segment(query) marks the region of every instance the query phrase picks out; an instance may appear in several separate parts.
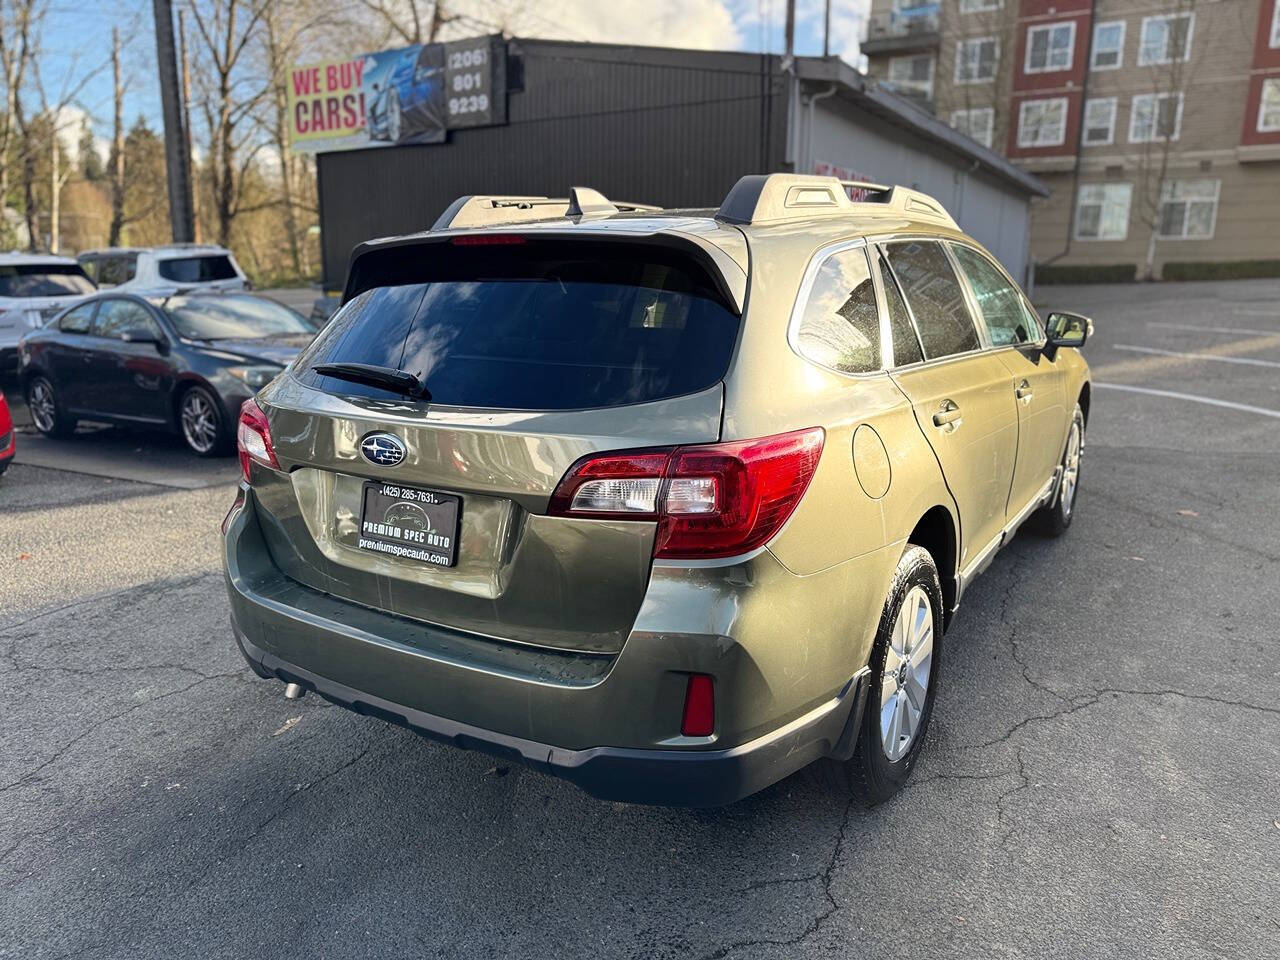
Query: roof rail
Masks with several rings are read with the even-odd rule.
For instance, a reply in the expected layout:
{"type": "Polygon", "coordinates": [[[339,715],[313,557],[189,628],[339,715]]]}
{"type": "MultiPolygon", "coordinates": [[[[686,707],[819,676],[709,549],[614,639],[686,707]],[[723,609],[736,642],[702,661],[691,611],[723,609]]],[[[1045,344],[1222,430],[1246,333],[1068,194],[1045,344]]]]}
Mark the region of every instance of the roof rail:
{"type": "Polygon", "coordinates": [[[877,214],[897,215],[908,219],[927,219],[958,229],[954,220],[937,200],[921,192],[904,187],[849,180],[839,180],[834,177],[782,174],[744,176],[731,189],[716,214],[717,219],[734,224],[761,224],[804,218],[877,214]],[[850,191],[861,192],[860,200],[851,199],[850,191]]]}
{"type": "Polygon", "coordinates": [[[611,201],[598,191],[587,187],[571,187],[568,198],[553,198],[542,196],[471,195],[459,197],[449,205],[432,226],[432,230],[464,228],[560,218],[606,216],[622,212],[651,212],[661,210],[661,207],[645,204],[611,201]]]}

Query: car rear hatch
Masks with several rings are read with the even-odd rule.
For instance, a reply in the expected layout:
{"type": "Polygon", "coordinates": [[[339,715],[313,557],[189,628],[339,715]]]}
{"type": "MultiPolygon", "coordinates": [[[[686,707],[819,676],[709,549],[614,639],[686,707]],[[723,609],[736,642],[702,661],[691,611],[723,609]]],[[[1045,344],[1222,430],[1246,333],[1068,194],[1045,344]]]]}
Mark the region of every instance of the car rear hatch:
{"type": "Polygon", "coordinates": [[[396,615],[518,643],[607,654],[621,649],[642,601],[650,573],[655,522],[549,516],[551,495],[573,463],[591,452],[713,442],[719,438],[725,373],[739,333],[740,307],[715,261],[698,242],[552,234],[536,231],[522,234],[463,234],[369,249],[354,259],[345,305],[291,368],[260,395],[280,471],[254,468],[253,481],[264,533],[274,560],[286,575],[315,589],[396,615]],[[405,391],[322,373],[334,364],[362,364],[408,372],[423,381],[431,399],[416,399],[405,391]]]}

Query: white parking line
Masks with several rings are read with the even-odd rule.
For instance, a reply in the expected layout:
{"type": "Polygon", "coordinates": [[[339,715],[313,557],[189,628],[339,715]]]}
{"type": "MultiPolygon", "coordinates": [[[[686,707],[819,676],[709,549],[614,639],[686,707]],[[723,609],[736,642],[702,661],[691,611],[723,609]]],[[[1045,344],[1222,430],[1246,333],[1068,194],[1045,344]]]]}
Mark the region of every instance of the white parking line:
{"type": "Polygon", "coordinates": [[[1148,321],[1146,325],[1159,327],[1201,332],[1263,336],[1269,336],[1280,332],[1276,330],[1268,330],[1257,328],[1243,328],[1221,327],[1153,321],[1148,321]]]}
{"type": "Polygon", "coordinates": [[[1259,407],[1208,397],[1152,388],[1109,383],[1094,383],[1095,387],[1188,401],[1267,416],[1280,419],[1280,410],[1259,407]]]}
{"type": "Polygon", "coordinates": [[[1142,353],[1198,360],[1232,363],[1276,368],[1280,368],[1280,362],[1253,358],[1220,356],[1212,354],[1181,352],[1146,347],[1127,345],[1113,345],[1114,349],[1142,353]]]}

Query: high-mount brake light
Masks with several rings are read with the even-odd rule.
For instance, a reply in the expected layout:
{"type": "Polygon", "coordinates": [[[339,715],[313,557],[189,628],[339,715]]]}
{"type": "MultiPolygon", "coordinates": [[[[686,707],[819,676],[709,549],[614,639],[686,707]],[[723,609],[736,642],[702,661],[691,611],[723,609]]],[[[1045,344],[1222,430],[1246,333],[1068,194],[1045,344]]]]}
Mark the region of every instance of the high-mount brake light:
{"type": "Polygon", "coordinates": [[[498,245],[518,245],[526,243],[526,239],[522,236],[517,234],[490,234],[480,233],[478,234],[464,234],[451,238],[450,243],[454,245],[465,246],[498,245]]]}
{"type": "Polygon", "coordinates": [[[825,431],[816,427],[759,439],[693,446],[590,455],[574,463],[556,488],[549,505],[551,515],[616,520],[657,520],[654,556],[662,560],[730,557],[751,551],[769,541],[788,520],[809,485],[822,452],[825,431]]]}
{"type": "Polygon", "coordinates": [[[245,482],[251,482],[250,471],[250,462],[255,461],[276,470],[281,470],[275,454],[268,421],[265,414],[252,397],[242,404],[237,429],[237,446],[242,475],[245,482]]]}

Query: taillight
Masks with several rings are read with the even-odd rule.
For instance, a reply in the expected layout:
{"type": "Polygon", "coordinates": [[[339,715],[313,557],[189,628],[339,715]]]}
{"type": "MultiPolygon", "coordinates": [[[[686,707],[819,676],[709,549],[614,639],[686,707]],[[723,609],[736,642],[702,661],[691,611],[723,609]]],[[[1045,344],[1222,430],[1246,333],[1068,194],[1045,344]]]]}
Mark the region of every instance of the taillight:
{"type": "Polygon", "coordinates": [[[788,520],[810,483],[822,451],[825,431],[817,427],[760,439],[657,450],[645,450],[587,456],[573,465],[559,484],[549,503],[550,514],[582,518],[657,520],[654,557],[669,559],[729,557],[748,552],[768,542],[788,520]]]}
{"type": "Polygon", "coordinates": [[[239,418],[237,433],[237,447],[243,479],[250,483],[250,462],[255,461],[276,470],[280,469],[275,453],[268,422],[265,414],[253,399],[248,399],[242,405],[239,418]]]}

